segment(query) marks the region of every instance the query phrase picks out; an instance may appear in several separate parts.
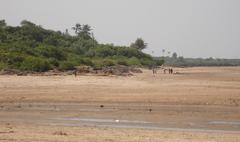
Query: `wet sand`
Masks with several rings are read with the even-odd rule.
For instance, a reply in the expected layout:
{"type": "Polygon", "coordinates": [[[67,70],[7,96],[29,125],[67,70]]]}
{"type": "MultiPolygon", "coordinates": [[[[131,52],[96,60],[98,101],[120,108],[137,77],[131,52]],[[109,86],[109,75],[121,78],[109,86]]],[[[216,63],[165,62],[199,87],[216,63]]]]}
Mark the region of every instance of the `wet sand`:
{"type": "Polygon", "coordinates": [[[199,68],[179,68],[174,70],[181,74],[170,75],[159,72],[156,76],[152,76],[151,71],[145,70],[143,74],[137,74],[132,77],[123,77],[113,76],[109,77],[93,76],[53,76],[0,76],[0,141],[172,141],[191,141],[195,142],[202,141],[230,141],[234,142],[240,141],[240,67],[214,67],[210,68],[204,67],[199,68]]]}

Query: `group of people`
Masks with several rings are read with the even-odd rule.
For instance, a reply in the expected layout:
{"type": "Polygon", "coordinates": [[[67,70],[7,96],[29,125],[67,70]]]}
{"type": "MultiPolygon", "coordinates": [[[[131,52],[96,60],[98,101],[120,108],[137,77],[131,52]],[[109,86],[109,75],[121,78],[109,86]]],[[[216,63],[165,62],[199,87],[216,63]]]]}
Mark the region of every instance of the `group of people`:
{"type": "MultiPolygon", "coordinates": [[[[162,68],[165,75],[168,71],[169,74],[174,74],[174,72],[172,68],[169,68],[165,69],[167,68],[162,68]]],[[[153,74],[157,74],[157,68],[156,67],[152,67],[152,70],[153,74]]]]}
{"type": "Polygon", "coordinates": [[[173,69],[171,68],[167,69],[164,69],[164,74],[166,74],[167,70],[169,74],[173,74],[173,69]]]}

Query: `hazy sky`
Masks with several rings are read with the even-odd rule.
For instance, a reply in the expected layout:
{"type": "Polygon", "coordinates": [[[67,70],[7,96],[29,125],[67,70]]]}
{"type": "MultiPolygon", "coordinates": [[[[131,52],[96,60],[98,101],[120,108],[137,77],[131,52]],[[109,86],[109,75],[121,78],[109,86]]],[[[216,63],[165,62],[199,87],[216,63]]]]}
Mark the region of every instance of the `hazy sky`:
{"type": "Polygon", "coordinates": [[[176,52],[185,57],[209,57],[240,58],[240,0],[0,0],[0,19],[5,19],[9,25],[18,25],[24,19],[29,20],[46,28],[51,29],[65,31],[66,28],[71,28],[75,23],[90,24],[94,29],[95,36],[100,43],[113,43],[117,45],[128,45],[138,37],[142,37],[147,42],[149,47],[145,52],[150,53],[154,50],[154,55],[162,55],[162,49],[166,49],[166,51],[176,52]]]}

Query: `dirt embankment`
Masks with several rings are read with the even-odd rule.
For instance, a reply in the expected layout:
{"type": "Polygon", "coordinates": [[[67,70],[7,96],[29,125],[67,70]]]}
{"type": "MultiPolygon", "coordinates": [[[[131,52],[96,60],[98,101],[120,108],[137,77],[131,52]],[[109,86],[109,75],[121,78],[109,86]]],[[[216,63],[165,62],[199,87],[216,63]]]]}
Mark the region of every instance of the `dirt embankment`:
{"type": "Polygon", "coordinates": [[[39,72],[27,71],[23,71],[12,69],[5,69],[0,71],[0,75],[12,75],[25,76],[29,75],[45,76],[54,76],[59,75],[57,76],[64,75],[62,76],[71,75],[85,75],[87,74],[92,75],[107,76],[111,75],[124,76],[131,76],[135,73],[142,73],[141,69],[131,66],[116,65],[114,66],[105,67],[97,68],[93,68],[89,66],[77,66],[75,70],[67,71],[63,71],[56,69],[45,72],[39,72]]]}

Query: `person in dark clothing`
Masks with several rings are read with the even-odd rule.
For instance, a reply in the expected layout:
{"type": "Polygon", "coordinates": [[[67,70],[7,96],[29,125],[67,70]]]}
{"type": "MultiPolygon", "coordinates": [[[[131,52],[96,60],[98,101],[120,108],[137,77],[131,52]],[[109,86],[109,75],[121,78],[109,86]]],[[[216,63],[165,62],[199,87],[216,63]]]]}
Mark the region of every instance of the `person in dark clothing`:
{"type": "Polygon", "coordinates": [[[77,77],[77,70],[75,70],[74,73],[75,77],[77,77]]]}

